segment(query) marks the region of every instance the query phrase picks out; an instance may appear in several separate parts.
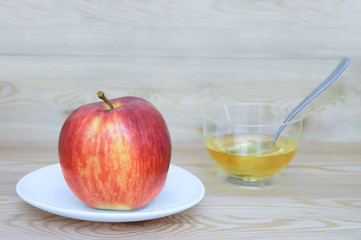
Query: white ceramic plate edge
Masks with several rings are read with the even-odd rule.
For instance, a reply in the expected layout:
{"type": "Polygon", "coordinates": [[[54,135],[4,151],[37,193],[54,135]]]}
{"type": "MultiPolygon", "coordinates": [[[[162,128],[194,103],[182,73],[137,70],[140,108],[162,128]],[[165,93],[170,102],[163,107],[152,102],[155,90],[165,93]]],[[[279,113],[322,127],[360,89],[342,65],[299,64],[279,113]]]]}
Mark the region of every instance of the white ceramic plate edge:
{"type": "MultiPolygon", "coordinates": [[[[35,207],[40,209],[60,216],[82,220],[92,221],[109,222],[124,222],[141,221],[153,219],[167,216],[175,214],[185,210],[192,207],[202,200],[204,196],[205,192],[204,187],[202,183],[199,179],[189,172],[179,167],[175,166],[171,164],[169,173],[176,171],[181,172],[191,178],[200,189],[199,194],[191,201],[181,206],[154,212],[137,212],[137,210],[127,211],[119,211],[109,210],[91,209],[95,211],[88,212],[72,210],[65,209],[54,206],[48,204],[40,203],[36,201],[24,194],[21,188],[23,184],[26,180],[34,175],[36,175],[40,172],[48,170],[48,169],[58,167],[60,172],[60,164],[56,163],[36,170],[27,174],[19,180],[16,186],[16,190],[18,195],[26,202],[35,207]]],[[[142,208],[146,208],[146,206],[142,208]]]]}

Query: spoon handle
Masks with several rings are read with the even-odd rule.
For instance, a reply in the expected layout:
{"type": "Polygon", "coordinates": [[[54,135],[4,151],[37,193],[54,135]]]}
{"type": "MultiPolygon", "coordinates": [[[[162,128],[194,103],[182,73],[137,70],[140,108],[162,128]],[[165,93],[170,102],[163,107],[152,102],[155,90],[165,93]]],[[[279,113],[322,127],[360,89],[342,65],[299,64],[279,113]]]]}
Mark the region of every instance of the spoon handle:
{"type": "Polygon", "coordinates": [[[284,121],[280,128],[277,130],[274,136],[273,141],[275,143],[282,130],[285,128],[287,123],[302,109],[310,102],[328,87],[337,79],[346,68],[351,60],[347,57],[344,57],[329,76],[312,92],[292,111],[284,121]]]}

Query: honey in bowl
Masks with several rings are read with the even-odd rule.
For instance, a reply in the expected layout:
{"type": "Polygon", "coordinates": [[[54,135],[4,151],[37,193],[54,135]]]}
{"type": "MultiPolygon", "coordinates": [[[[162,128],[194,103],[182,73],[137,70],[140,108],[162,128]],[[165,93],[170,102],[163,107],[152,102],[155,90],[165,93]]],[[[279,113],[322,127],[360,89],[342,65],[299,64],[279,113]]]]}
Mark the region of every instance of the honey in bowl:
{"type": "Polygon", "coordinates": [[[229,174],[235,177],[252,180],[253,179],[265,178],[271,176],[280,171],[287,166],[297,151],[298,143],[296,140],[284,137],[280,137],[273,148],[268,151],[260,153],[250,151],[249,146],[261,142],[272,141],[272,136],[267,136],[232,134],[227,134],[225,135],[213,137],[206,139],[206,148],[211,156],[219,166],[222,169],[229,174]]]}

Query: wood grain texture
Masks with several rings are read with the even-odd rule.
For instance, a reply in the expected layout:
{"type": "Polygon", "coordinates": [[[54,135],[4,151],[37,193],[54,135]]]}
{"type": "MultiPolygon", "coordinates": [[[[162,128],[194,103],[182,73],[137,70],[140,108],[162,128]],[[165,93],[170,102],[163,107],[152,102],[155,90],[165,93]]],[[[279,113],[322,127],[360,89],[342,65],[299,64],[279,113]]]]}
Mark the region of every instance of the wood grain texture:
{"type": "MultiPolygon", "coordinates": [[[[22,140],[56,141],[61,127],[66,117],[74,110],[81,105],[99,100],[96,94],[97,90],[103,90],[109,98],[131,95],[145,98],[157,106],[167,120],[173,141],[185,141],[201,139],[201,109],[210,104],[232,102],[270,102],[279,103],[294,107],[328,76],[339,60],[265,59],[240,59],[166,58],[80,57],[18,56],[0,56],[0,97],[0,111],[4,113],[0,121],[2,132],[0,139],[22,140]]],[[[355,57],[343,75],[314,102],[304,110],[308,113],[304,126],[304,140],[355,142],[361,142],[361,88],[360,69],[361,59],[355,57]]]]}
{"type": "Polygon", "coordinates": [[[279,57],[318,58],[341,57],[345,55],[352,57],[358,56],[361,49],[360,41],[361,29],[360,5],[357,0],[307,1],[233,1],[227,0],[181,1],[174,0],[148,1],[76,1],[38,1],[30,3],[19,0],[1,2],[1,11],[0,30],[2,37],[0,44],[0,54],[57,55],[75,55],[148,56],[219,57],[279,57]]]}
{"type": "Polygon", "coordinates": [[[361,165],[360,161],[361,125],[361,0],[281,1],[251,0],[247,1],[219,0],[186,1],[178,0],[81,1],[45,0],[33,1],[15,0],[0,1],[0,231],[0,239],[244,239],[361,239],[361,165]],[[196,206],[178,214],[149,221],[129,223],[104,223],[80,221],[56,216],[28,205],[16,195],[15,187],[18,180],[31,171],[58,162],[57,149],[58,134],[65,119],[72,111],[81,105],[98,100],[96,94],[98,90],[104,90],[109,98],[131,95],[145,98],[157,106],[167,121],[173,142],[172,163],[194,173],[206,186],[206,197],[196,206]],[[313,103],[308,106],[301,145],[294,159],[281,173],[284,183],[278,188],[262,191],[246,191],[223,186],[215,179],[218,169],[207,153],[202,141],[201,119],[200,112],[203,107],[214,103],[237,102],[271,102],[295,106],[331,72],[343,56],[351,57],[351,63],[343,75],[313,103]]]}
{"type": "Polygon", "coordinates": [[[361,151],[358,144],[323,143],[317,142],[304,142],[292,162],[281,172],[284,182],[279,188],[260,191],[241,190],[224,186],[217,182],[215,175],[219,170],[205,150],[202,142],[175,142],[172,163],[193,173],[205,184],[206,196],[198,205],[181,213],[158,219],[148,221],[128,223],[103,223],[82,221],[60,217],[37,209],[27,204],[17,197],[14,190],[17,180],[30,171],[56,162],[56,143],[49,142],[32,144],[21,142],[24,147],[13,153],[10,143],[0,149],[4,156],[1,161],[0,185],[8,187],[1,189],[0,209],[1,231],[7,239],[92,239],[96,238],[107,239],[144,239],[145,236],[150,239],[221,239],[257,238],[268,239],[357,239],[361,237],[361,192],[359,191],[361,175],[361,166],[359,162],[361,151]],[[21,164],[20,158],[24,159],[21,164]]]}

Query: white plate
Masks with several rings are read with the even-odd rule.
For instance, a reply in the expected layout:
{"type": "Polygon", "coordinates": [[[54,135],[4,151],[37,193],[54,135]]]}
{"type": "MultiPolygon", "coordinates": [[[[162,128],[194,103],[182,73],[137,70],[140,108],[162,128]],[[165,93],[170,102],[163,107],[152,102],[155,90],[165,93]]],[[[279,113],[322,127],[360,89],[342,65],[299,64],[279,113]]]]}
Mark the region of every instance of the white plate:
{"type": "Polygon", "coordinates": [[[67,185],[64,179],[60,168],[60,164],[58,163],[37,170],[26,175],[17,183],[16,190],[19,196],[26,202],[38,208],[51,213],[62,216],[81,220],[107,222],[125,222],[140,221],[158,218],[171,215],[187,209],[195,205],[203,198],[205,191],[203,184],[199,179],[187,171],[173,165],[170,166],[166,183],[162,191],[154,200],[144,207],[135,210],[127,211],[103,210],[92,208],[81,201],[74,195],[67,185]]]}

